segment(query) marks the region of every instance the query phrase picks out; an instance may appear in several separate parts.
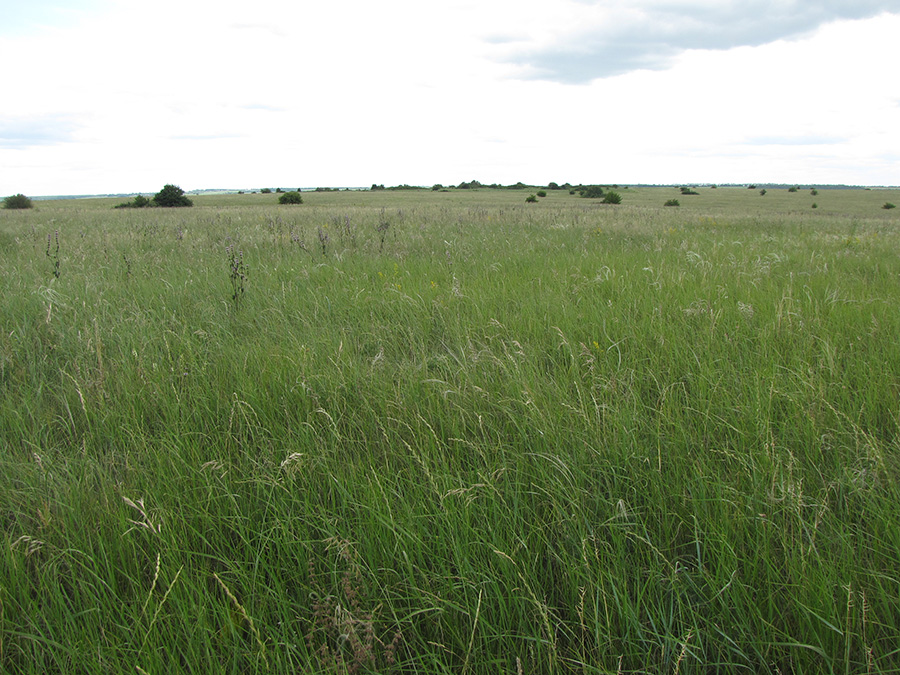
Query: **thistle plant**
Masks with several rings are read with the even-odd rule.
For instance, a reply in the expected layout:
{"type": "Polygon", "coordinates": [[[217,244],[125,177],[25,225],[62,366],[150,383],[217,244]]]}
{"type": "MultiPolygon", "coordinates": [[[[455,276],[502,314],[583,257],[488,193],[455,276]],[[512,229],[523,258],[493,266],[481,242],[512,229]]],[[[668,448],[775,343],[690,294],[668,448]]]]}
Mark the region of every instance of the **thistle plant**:
{"type": "Polygon", "coordinates": [[[300,249],[312,255],[310,250],[309,250],[299,232],[298,232],[291,228],[290,233],[290,240],[292,244],[296,244],[300,249]]]}
{"type": "Polygon", "coordinates": [[[383,250],[386,234],[390,227],[390,222],[386,219],[384,207],[382,208],[379,223],[376,227],[376,231],[380,234],[380,243],[379,252],[383,252],[383,250]]]}
{"type": "Polygon", "coordinates": [[[226,246],[226,258],[228,262],[230,271],[230,280],[233,292],[231,297],[235,310],[239,309],[245,292],[245,286],[248,280],[248,269],[244,262],[242,250],[235,250],[233,245],[226,246]]]}
{"type": "Polygon", "coordinates": [[[46,256],[50,259],[53,264],[53,274],[55,278],[59,278],[60,274],[59,241],[59,232],[57,229],[53,235],[48,234],[47,243],[46,256]],[[51,247],[55,240],[55,248],[51,247]]]}
{"type": "Polygon", "coordinates": [[[325,232],[321,225],[320,227],[319,225],[317,233],[323,256],[327,254],[327,245],[329,240],[329,236],[327,232],[325,232]]]}

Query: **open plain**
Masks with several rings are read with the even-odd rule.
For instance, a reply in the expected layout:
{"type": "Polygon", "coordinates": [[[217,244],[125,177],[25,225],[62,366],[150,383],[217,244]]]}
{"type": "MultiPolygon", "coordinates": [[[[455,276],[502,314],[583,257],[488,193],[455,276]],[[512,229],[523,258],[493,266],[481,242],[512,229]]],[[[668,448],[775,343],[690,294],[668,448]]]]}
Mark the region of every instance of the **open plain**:
{"type": "Polygon", "coordinates": [[[698,188],[693,196],[672,188],[620,188],[621,205],[605,205],[558,189],[527,205],[528,190],[303,192],[303,205],[278,206],[276,194],[199,196],[192,208],[113,209],[112,199],[37,202],[29,211],[0,211],[0,671],[9,673],[344,672],[419,673],[883,673],[900,671],[900,218],[883,204],[900,202],[900,191],[885,190],[698,188]]]}

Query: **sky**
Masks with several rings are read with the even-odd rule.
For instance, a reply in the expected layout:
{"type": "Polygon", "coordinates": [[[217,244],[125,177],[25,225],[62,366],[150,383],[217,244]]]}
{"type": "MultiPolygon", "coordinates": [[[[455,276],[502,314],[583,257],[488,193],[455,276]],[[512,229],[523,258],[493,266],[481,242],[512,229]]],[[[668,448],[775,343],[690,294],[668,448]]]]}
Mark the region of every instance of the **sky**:
{"type": "Polygon", "coordinates": [[[900,0],[380,0],[255,0],[158,0],[153,3],[111,0],[0,0],[0,62],[6,64],[0,101],[0,194],[59,195],[154,192],[169,182],[186,189],[455,184],[461,182],[610,184],[766,183],[900,185],[900,0]]]}

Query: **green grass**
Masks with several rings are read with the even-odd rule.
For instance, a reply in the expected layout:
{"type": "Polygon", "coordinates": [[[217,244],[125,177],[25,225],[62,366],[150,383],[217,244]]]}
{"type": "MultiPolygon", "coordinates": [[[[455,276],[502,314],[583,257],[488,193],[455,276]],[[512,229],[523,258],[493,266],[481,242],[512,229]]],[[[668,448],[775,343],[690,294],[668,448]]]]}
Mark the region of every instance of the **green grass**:
{"type": "Polygon", "coordinates": [[[0,669],[4,672],[320,672],[517,673],[897,672],[900,668],[900,558],[898,418],[900,304],[897,218],[880,208],[896,191],[819,191],[814,212],[809,194],[722,188],[680,198],[680,209],[663,208],[675,189],[629,187],[616,207],[554,191],[532,206],[519,191],[304,193],[304,205],[279,208],[276,195],[198,196],[193,209],[112,211],[115,200],[40,202],[32,212],[0,212],[0,318],[0,669]],[[242,253],[248,278],[233,281],[226,248],[242,253]],[[46,240],[59,230],[59,278],[46,240]]]}

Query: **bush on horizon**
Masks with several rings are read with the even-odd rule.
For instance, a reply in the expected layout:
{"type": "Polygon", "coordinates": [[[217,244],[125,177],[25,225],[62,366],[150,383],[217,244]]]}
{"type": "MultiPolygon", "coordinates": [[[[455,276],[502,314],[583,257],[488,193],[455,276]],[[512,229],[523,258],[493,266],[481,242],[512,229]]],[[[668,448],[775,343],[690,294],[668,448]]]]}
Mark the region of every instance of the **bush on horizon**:
{"type": "Polygon", "coordinates": [[[289,191],[281,194],[279,198],[279,204],[302,204],[303,200],[301,195],[299,191],[289,191]]]}
{"type": "Polygon", "coordinates": [[[193,202],[185,194],[183,190],[179,187],[171,184],[167,184],[151,200],[156,206],[163,207],[189,207],[193,206],[193,202]]]}
{"type": "Polygon", "coordinates": [[[3,209],[29,209],[34,207],[32,200],[23,194],[18,194],[6,197],[3,201],[3,209]]]}

